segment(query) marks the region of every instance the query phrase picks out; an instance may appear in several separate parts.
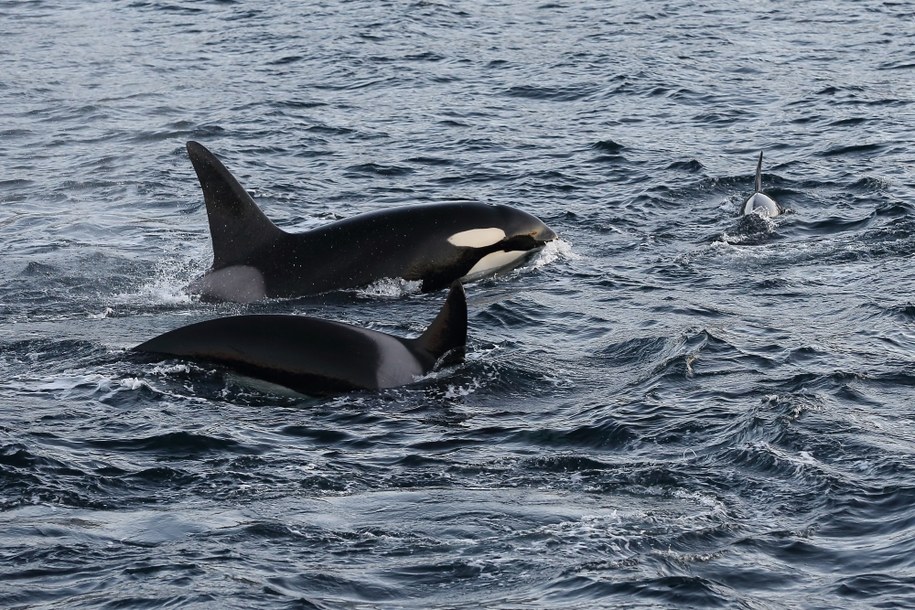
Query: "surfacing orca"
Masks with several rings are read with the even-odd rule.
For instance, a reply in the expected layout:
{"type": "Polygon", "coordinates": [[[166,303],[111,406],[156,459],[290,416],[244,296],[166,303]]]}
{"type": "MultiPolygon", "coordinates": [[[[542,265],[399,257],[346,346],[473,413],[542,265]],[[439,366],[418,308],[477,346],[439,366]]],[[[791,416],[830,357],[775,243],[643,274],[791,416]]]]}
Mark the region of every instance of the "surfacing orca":
{"type": "Polygon", "coordinates": [[[334,290],[364,287],[387,277],[422,282],[421,289],[426,292],[445,288],[457,279],[470,280],[518,266],[557,236],[538,218],[511,207],[470,202],[441,203],[401,207],[362,214],[295,235],[279,229],[266,217],[248,193],[216,157],[200,143],[187,142],[187,150],[202,187],[213,244],[214,260],[210,271],[190,284],[189,291],[211,300],[250,302],[265,298],[306,296],[334,290]]]}
{"type": "Polygon", "coordinates": [[[780,206],[771,198],[762,192],[761,177],[761,171],[763,156],[763,152],[760,151],[756,172],[754,194],[749,197],[742,207],[742,215],[756,214],[761,216],[770,218],[778,216],[781,212],[780,206]]]}
{"type": "Polygon", "coordinates": [[[133,348],[137,352],[217,364],[241,375],[310,395],[324,395],[360,389],[382,389],[408,384],[440,366],[454,364],[464,359],[467,331],[467,311],[465,294],[461,282],[454,282],[444,305],[428,328],[417,338],[407,339],[330,320],[294,315],[248,315],[225,317],[188,325],[160,335],[133,348]]]}

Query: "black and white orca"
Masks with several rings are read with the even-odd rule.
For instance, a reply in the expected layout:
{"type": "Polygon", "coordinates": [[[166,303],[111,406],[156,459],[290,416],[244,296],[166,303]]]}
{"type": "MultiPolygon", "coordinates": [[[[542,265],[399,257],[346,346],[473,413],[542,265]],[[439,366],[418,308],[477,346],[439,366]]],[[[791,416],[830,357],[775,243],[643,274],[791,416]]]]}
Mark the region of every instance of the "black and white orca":
{"type": "Polygon", "coordinates": [[[309,395],[324,395],[361,389],[384,389],[408,384],[441,366],[459,363],[464,357],[467,333],[467,310],[465,293],[460,282],[454,282],[444,305],[428,328],[418,338],[408,339],[325,319],[292,315],[244,315],[219,318],[182,327],[160,335],[133,348],[134,352],[217,364],[243,376],[309,395]]]}
{"type": "Polygon", "coordinates": [[[743,205],[741,209],[742,215],[756,214],[765,218],[770,218],[778,216],[782,211],[779,205],[770,197],[762,192],[761,175],[761,171],[763,156],[763,152],[760,151],[756,172],[754,194],[749,197],[743,205]]]}
{"type": "Polygon", "coordinates": [[[400,207],[363,214],[294,235],[275,227],[235,178],[211,152],[197,142],[187,142],[187,150],[202,187],[213,244],[214,260],[210,271],[190,284],[189,291],[209,300],[251,302],[266,298],[307,296],[335,290],[365,287],[384,278],[420,281],[424,292],[445,288],[456,280],[472,280],[516,267],[557,237],[553,230],[531,214],[506,206],[467,202],[441,203],[400,207]]]}

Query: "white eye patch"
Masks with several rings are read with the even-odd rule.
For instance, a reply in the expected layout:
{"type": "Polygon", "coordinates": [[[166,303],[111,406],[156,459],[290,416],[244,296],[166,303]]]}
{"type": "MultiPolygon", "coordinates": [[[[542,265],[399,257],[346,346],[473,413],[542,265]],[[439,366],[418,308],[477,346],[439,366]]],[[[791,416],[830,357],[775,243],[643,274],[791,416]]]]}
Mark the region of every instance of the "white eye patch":
{"type": "Polygon", "coordinates": [[[466,247],[477,248],[489,246],[496,243],[505,238],[506,234],[502,229],[494,227],[484,228],[472,229],[456,233],[450,236],[447,241],[453,245],[460,247],[466,247]]]}

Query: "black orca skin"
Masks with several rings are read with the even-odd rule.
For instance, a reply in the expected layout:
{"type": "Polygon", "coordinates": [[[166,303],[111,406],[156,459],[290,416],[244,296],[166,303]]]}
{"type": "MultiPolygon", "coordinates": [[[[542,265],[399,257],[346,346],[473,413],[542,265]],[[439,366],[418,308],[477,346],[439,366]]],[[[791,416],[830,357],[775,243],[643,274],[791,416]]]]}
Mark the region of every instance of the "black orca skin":
{"type": "Polygon", "coordinates": [[[335,290],[365,287],[387,277],[421,282],[423,292],[442,290],[458,279],[473,279],[519,265],[557,235],[539,219],[516,208],[465,201],[400,207],[362,214],[295,235],[279,229],[266,217],[248,193],[212,153],[197,142],[187,142],[187,150],[201,184],[208,215],[214,254],[212,269],[189,285],[189,291],[209,300],[251,302],[266,298],[307,296],[335,290]]]}
{"type": "Polygon", "coordinates": [[[165,333],[134,347],[133,351],[149,355],[218,364],[245,376],[275,384],[307,395],[324,395],[360,389],[383,389],[408,384],[442,365],[458,363],[463,360],[467,334],[467,310],[465,294],[461,283],[454,282],[444,305],[428,328],[417,338],[407,339],[330,320],[296,315],[244,315],[219,318],[189,325],[165,333]]]}

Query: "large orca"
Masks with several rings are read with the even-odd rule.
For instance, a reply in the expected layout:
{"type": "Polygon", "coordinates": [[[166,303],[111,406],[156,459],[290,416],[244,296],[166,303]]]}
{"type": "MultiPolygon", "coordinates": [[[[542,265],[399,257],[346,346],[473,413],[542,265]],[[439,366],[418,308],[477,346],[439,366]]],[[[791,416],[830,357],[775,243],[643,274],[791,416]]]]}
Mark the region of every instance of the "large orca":
{"type": "Polygon", "coordinates": [[[133,348],[137,352],[218,364],[242,375],[310,395],[322,395],[359,389],[382,389],[408,384],[439,366],[460,362],[464,355],[467,332],[467,311],[465,294],[461,282],[454,282],[444,305],[428,328],[417,338],[407,339],[330,320],[294,315],[244,315],[219,318],[185,326],[160,335],[133,348]]]}
{"type": "Polygon", "coordinates": [[[758,162],[756,170],[754,194],[749,197],[743,205],[741,209],[742,215],[756,214],[765,218],[778,216],[781,212],[780,206],[770,197],[762,192],[761,175],[761,171],[763,156],[763,152],[760,151],[758,162]]]}
{"type": "Polygon", "coordinates": [[[295,235],[279,229],[266,217],[248,193],[216,157],[198,142],[187,142],[187,150],[202,187],[213,244],[214,260],[210,271],[190,284],[189,291],[211,300],[250,302],[270,297],[292,297],[366,286],[389,277],[422,282],[421,289],[426,292],[442,289],[459,279],[469,280],[518,266],[557,235],[538,218],[511,207],[470,202],[441,203],[401,207],[362,214],[295,235]]]}

